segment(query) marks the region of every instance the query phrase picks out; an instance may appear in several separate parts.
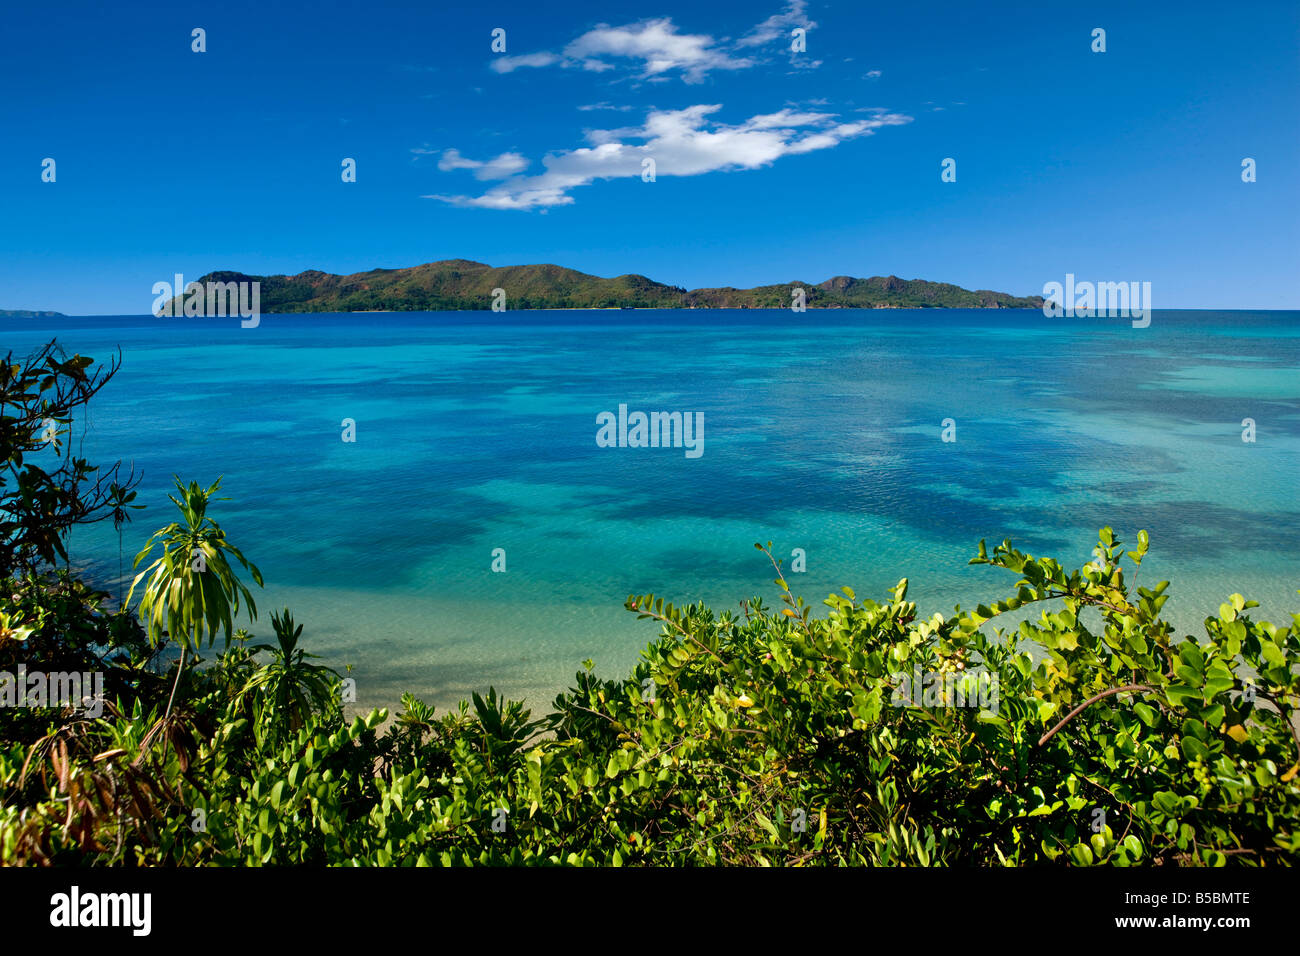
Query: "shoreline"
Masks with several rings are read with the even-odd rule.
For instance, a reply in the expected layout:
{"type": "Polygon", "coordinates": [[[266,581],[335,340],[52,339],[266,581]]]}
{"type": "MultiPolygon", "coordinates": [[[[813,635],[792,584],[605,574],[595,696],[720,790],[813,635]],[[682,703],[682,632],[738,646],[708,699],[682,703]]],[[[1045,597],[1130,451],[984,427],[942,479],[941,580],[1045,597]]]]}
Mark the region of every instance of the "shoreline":
{"type": "MultiPolygon", "coordinates": [[[[552,307],[505,310],[502,314],[528,312],[620,311],[727,312],[790,312],[789,307],[746,307],[730,308],[710,307],[657,306],[653,307],[576,307],[568,308],[552,307]]],[[[850,311],[873,312],[896,311],[931,312],[1027,312],[1042,313],[1042,308],[983,306],[961,307],[939,306],[871,306],[855,307],[835,306],[808,306],[805,311],[846,312],[850,311]]],[[[325,311],[261,311],[260,316],[311,315],[422,314],[491,312],[491,309],[412,309],[408,310],[356,310],[343,312],[325,311]]],[[[147,313],[129,313],[107,312],[78,314],[64,313],[34,317],[0,316],[0,322],[11,320],[27,322],[37,319],[161,318],[147,313]]],[[[1261,309],[1255,308],[1177,307],[1151,309],[1152,313],[1189,312],[1234,312],[1256,314],[1277,314],[1300,313],[1300,306],[1290,308],[1261,309]]],[[[193,318],[213,318],[201,316],[193,318]]]]}

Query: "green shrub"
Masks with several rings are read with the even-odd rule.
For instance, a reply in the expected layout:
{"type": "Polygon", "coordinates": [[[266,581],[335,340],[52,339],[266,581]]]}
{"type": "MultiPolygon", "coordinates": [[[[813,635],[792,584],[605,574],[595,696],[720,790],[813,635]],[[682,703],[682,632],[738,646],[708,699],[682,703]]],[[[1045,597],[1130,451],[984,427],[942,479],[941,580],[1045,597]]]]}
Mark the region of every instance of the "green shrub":
{"type": "MultiPolygon", "coordinates": [[[[51,712],[39,740],[9,740],[0,750],[0,850],[6,863],[437,865],[522,864],[601,865],[1291,865],[1300,855],[1300,744],[1295,729],[1300,616],[1286,629],[1249,618],[1255,603],[1233,594],[1199,640],[1177,637],[1160,616],[1169,585],[1129,589],[1119,542],[1103,528],[1095,562],[1072,572],[1003,544],[973,559],[1018,575],[1010,597],[996,605],[919,620],[903,579],[882,603],[859,599],[849,588],[827,598],[824,617],[791,595],[777,563],[780,613],[751,598],[737,614],[671,605],[649,595],[629,598],[627,608],[662,627],[626,681],[599,680],[588,665],[541,720],[492,691],[442,716],[409,695],[392,723],[383,710],[347,722],[336,696],[338,675],[304,662],[289,613],[275,619],[280,646],[247,645],[244,633],[209,666],[192,671],[186,693],[166,719],[158,690],[119,699],[97,721],[51,712]],[[1012,629],[993,629],[999,616],[1038,603],[1040,614],[1012,629]]],[[[1136,567],[1148,549],[1145,532],[1127,560],[1136,567]]]]}

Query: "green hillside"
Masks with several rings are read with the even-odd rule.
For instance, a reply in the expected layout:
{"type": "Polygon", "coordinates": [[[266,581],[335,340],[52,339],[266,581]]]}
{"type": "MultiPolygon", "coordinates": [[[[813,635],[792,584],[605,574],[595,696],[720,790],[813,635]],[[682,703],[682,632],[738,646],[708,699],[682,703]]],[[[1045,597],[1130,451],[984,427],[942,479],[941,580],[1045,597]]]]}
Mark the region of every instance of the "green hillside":
{"type": "Polygon", "coordinates": [[[259,276],[227,271],[209,273],[199,282],[261,282],[261,309],[263,313],[314,312],[475,310],[491,308],[494,289],[505,289],[507,309],[571,308],[789,308],[792,287],[804,287],[808,308],[985,308],[1040,308],[1044,302],[1040,296],[1020,297],[986,290],[970,291],[951,284],[886,277],[863,279],[839,276],[818,284],[797,281],[749,289],[709,288],[690,291],[633,274],[606,279],[551,264],[496,267],[466,260],[447,260],[403,269],[379,269],[343,276],[312,270],[293,276],[259,276]]]}

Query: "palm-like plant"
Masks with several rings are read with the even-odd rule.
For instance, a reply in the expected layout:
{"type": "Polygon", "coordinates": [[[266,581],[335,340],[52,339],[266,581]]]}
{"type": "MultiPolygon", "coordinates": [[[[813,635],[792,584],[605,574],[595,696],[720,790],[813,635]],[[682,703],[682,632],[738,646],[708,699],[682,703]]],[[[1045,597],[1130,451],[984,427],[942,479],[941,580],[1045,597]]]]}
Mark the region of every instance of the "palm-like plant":
{"type": "Polygon", "coordinates": [[[166,715],[170,714],[188,649],[197,652],[205,636],[210,647],[219,629],[224,630],[226,642],[230,641],[234,620],[245,603],[251,619],[256,619],[256,607],[250,592],[237,576],[228,558],[232,556],[247,569],[259,587],[263,585],[261,573],[228,541],[219,525],[206,513],[210,501],[230,499],[212,497],[221,486],[221,476],[206,490],[195,481],[186,486],[174,475],[180,497],[168,495],[181,512],[184,522],[171,524],[154,533],[132,563],[135,568],[160,544],[163,553],[135,577],[126,600],[128,607],[137,586],[147,578],[139,611],[151,643],[156,645],[166,633],[181,645],[181,656],[166,715]]]}
{"type": "Polygon", "coordinates": [[[110,486],[108,496],[107,505],[111,510],[112,521],[119,537],[119,576],[118,580],[119,600],[119,609],[125,609],[120,589],[122,580],[124,576],[122,570],[122,529],[124,525],[132,520],[128,510],[142,510],[144,505],[130,504],[136,498],[137,492],[114,481],[110,486]]]}
{"type": "Polygon", "coordinates": [[[340,678],[337,672],[325,666],[308,663],[306,659],[318,657],[297,647],[303,628],[295,623],[287,607],[282,614],[272,613],[272,623],[279,647],[263,644],[252,646],[250,651],[269,651],[272,655],[271,662],[257,670],[244,686],[244,692],[255,692],[265,705],[269,705],[273,710],[258,709],[274,718],[277,727],[287,726],[288,732],[296,732],[314,712],[328,710],[337,698],[336,690],[340,678]]]}

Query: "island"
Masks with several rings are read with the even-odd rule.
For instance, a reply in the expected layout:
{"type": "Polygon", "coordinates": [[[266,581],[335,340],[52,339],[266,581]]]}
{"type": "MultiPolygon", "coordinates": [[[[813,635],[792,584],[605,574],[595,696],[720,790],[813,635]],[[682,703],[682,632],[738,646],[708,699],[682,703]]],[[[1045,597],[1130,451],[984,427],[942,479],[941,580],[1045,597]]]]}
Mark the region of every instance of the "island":
{"type": "Polygon", "coordinates": [[[376,269],[344,276],[311,270],[294,275],[252,275],[231,271],[212,272],[198,279],[199,284],[259,282],[262,313],[490,310],[496,289],[504,290],[506,309],[622,309],[627,308],[790,309],[795,289],[803,289],[806,308],[1043,308],[1042,296],[1018,296],[986,290],[970,290],[951,284],[893,276],[864,278],[837,276],[816,284],[797,280],[745,289],[727,287],[688,289],[661,283],[634,273],[607,279],[552,264],[495,267],[471,260],[455,259],[396,269],[376,269]]]}

